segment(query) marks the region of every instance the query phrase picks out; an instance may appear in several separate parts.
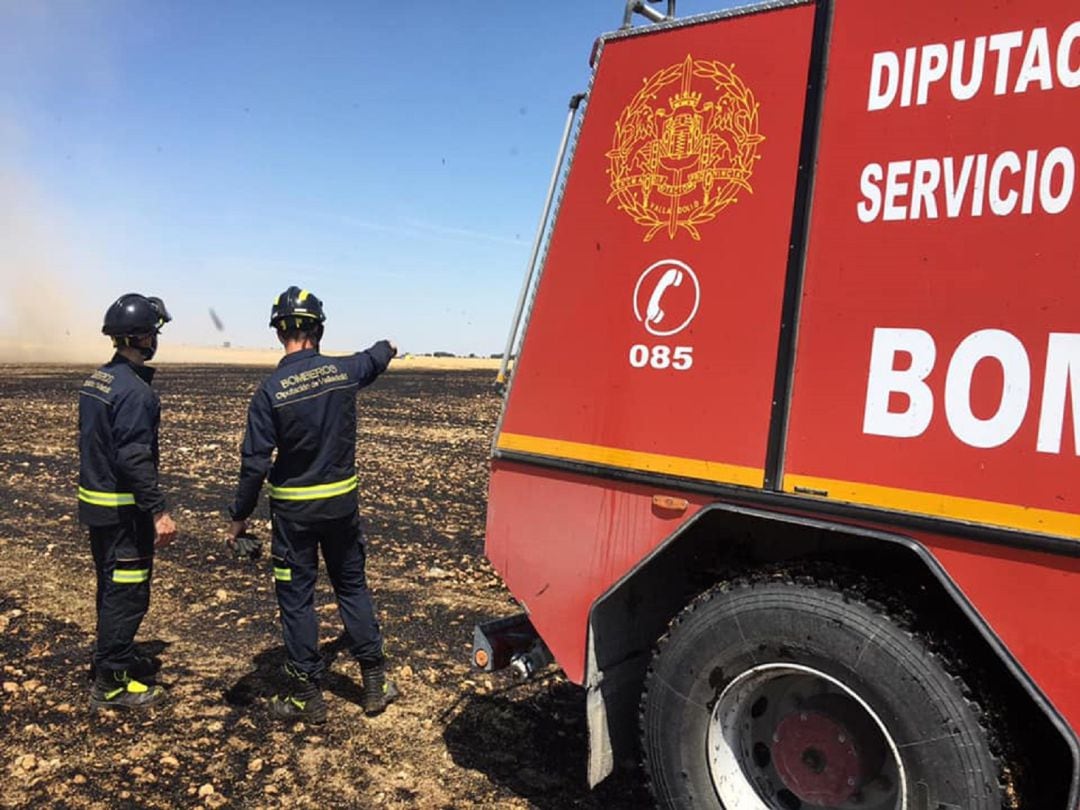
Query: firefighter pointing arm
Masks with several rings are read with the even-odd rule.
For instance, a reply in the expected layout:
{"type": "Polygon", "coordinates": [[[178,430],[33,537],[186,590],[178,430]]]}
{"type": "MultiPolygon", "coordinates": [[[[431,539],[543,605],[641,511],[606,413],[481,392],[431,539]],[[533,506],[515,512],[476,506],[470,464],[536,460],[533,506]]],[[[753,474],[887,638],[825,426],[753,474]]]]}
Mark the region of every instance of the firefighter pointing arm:
{"type": "Polygon", "coordinates": [[[230,509],[229,544],[242,550],[248,518],[255,508],[264,479],[268,478],[272,524],[272,564],[288,661],[286,665],[287,691],[270,699],[270,712],[276,719],[322,722],[326,711],[319,683],[325,665],[318,649],[318,626],[313,597],[321,550],[350,643],[350,651],[360,664],[363,678],[362,704],[367,715],[379,714],[399,695],[394,683],[386,678],[382,636],[365,578],[366,549],[358,515],[356,463],[357,392],[383,372],[398,349],[391,341],[379,341],[365,351],[345,357],[325,357],[319,351],[325,317],[320,299],[294,285],[277,297],[269,320],[286,352],[278,367],[257,389],[249,405],[237,493],[230,509]]]}
{"type": "Polygon", "coordinates": [[[169,544],[177,533],[158,482],[160,403],[151,385],[155,370],[145,364],[155,355],[160,327],[171,320],[162,299],[129,293],[117,299],[106,312],[102,332],[111,337],[116,350],[112,359],[87,377],[79,392],[79,429],[80,471],[78,493],[80,522],[87,526],[97,575],[97,636],[92,667],[94,678],[90,699],[92,708],[150,708],[166,698],[165,688],[141,682],[154,673],[152,662],[135,654],[134,637],[148,609],[154,549],[169,544]]]}

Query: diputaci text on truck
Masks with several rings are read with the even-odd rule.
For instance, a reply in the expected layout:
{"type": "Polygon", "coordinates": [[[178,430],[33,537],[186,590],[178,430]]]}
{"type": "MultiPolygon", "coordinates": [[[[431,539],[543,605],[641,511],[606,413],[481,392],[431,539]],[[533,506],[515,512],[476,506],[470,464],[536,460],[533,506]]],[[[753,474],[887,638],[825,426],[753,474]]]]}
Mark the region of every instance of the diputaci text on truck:
{"type": "Polygon", "coordinates": [[[1080,8],[1074,0],[782,0],[682,19],[632,0],[626,7],[650,17],[598,39],[581,115],[568,117],[571,148],[534,281],[492,454],[485,552],[527,615],[476,628],[476,663],[492,668],[512,662],[524,673],[548,654],[585,693],[591,784],[640,755],[656,802],[669,807],[962,810],[1076,808],[1080,713],[1080,225],[1075,172],[1080,143],[1080,8]]]}

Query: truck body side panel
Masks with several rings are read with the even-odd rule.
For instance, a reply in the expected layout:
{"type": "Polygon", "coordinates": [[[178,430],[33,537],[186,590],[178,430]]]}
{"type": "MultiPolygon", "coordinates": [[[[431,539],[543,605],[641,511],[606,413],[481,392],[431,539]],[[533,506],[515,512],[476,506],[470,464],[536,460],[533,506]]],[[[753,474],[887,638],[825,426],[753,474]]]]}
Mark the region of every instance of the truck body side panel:
{"type": "MultiPolygon", "coordinates": [[[[712,497],[682,493],[693,502],[684,514],[665,512],[652,507],[652,495],[672,491],[506,461],[496,461],[488,523],[488,555],[514,595],[524,603],[535,626],[571,681],[581,684],[585,676],[586,637],[589,613],[597,598],[657,548],[712,497]]],[[[972,606],[1073,728],[1080,726],[1080,696],[1075,688],[1075,673],[1080,671],[1080,637],[1074,607],[1080,587],[1080,558],[1009,548],[922,531],[901,531],[929,550],[972,606]]],[[[865,528],[896,533],[898,529],[882,524],[861,523],[865,528]]]]}
{"type": "Polygon", "coordinates": [[[822,495],[834,500],[1080,540],[1080,305],[1080,209],[1075,194],[1080,106],[1080,12],[1073,0],[963,4],[921,0],[903,4],[837,0],[834,10],[782,485],[786,492],[822,495]]]}
{"type": "Polygon", "coordinates": [[[814,12],[812,4],[766,11],[608,42],[603,48],[499,436],[498,449],[756,487],[762,486],[814,12]]]}

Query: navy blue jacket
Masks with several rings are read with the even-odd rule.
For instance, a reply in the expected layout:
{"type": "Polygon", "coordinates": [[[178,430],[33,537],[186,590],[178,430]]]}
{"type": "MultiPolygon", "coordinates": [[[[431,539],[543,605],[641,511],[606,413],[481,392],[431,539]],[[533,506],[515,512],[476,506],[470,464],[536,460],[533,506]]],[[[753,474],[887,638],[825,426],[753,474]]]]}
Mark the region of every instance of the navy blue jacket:
{"type": "Polygon", "coordinates": [[[160,402],[151,385],[155,369],[142,365],[136,365],[117,353],[109,362],[91,374],[79,389],[79,434],[80,468],[78,497],[80,522],[92,526],[118,525],[127,509],[155,513],[166,510],[166,501],[158,482],[160,402]]]}
{"type": "Polygon", "coordinates": [[[229,512],[234,520],[246,519],[255,508],[263,481],[269,475],[271,511],[296,521],[312,521],[344,517],[357,509],[356,449],[357,411],[355,393],[385,371],[393,355],[388,341],[380,341],[365,351],[343,357],[325,357],[312,348],[285,355],[272,375],[262,382],[249,405],[246,432],[243,440],[240,476],[235,500],[229,512]]]}

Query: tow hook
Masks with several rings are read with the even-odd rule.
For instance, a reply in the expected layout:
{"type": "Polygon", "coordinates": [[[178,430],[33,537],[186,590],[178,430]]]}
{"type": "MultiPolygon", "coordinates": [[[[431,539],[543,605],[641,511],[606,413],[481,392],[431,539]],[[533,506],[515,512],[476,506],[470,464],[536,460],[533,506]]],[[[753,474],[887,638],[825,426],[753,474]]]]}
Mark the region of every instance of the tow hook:
{"type": "Polygon", "coordinates": [[[552,662],[553,656],[547,648],[541,641],[537,640],[529,650],[514,655],[511,659],[509,666],[515,679],[523,681],[529,679],[537,672],[552,662]]]}

